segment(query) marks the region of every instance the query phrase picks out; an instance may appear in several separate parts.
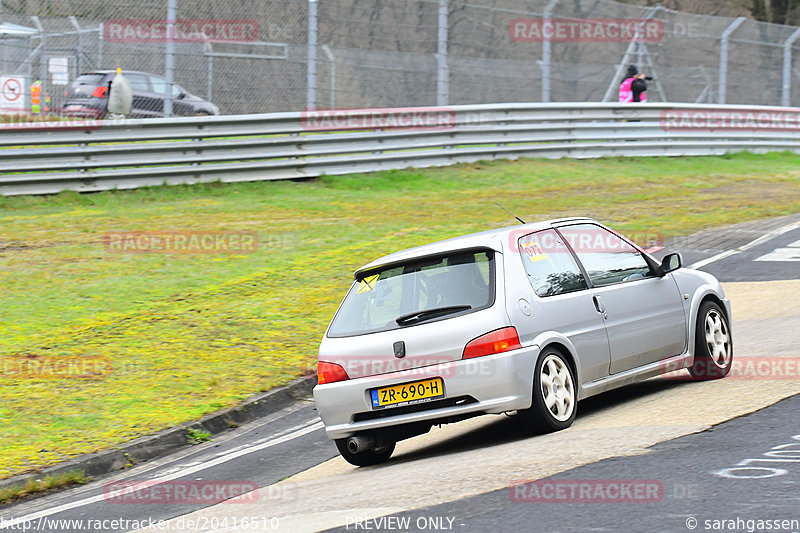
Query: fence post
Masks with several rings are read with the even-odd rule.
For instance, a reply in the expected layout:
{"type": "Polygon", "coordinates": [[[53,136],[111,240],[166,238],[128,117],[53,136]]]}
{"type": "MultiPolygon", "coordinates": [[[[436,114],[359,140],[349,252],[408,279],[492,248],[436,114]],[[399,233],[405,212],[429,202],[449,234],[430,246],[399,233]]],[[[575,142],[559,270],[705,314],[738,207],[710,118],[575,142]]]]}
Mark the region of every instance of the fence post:
{"type": "Polygon", "coordinates": [[[792,51],[792,45],[800,36],[800,28],[797,28],[792,34],[784,43],[783,58],[783,72],[782,95],[782,106],[787,107],[790,105],[791,89],[791,73],[792,51]]]}
{"type": "Polygon", "coordinates": [[[82,61],[83,49],[82,30],[75,16],[69,16],[68,18],[75,29],[77,33],[76,34],[77,45],[76,54],[76,64],[75,66],[77,74],[76,77],[82,73],[82,61]]]}
{"type": "Polygon", "coordinates": [[[317,17],[317,0],[309,0],[308,37],[308,54],[307,77],[307,98],[306,107],[309,111],[315,108],[316,94],[316,57],[318,22],[317,17]]]}
{"type": "Polygon", "coordinates": [[[206,99],[213,102],[213,48],[210,42],[203,42],[203,52],[206,56],[206,99]]]}
{"type": "Polygon", "coordinates": [[[164,106],[164,112],[165,116],[171,116],[173,112],[173,102],[174,66],[175,44],[174,45],[175,23],[177,15],[177,0],[168,0],[167,15],[167,22],[166,26],[167,36],[165,64],[166,92],[164,106]]]}
{"type": "Polygon", "coordinates": [[[335,59],[328,45],[323,45],[321,48],[325,54],[328,61],[330,70],[329,74],[329,105],[330,109],[335,109],[335,94],[336,80],[335,59]]]}
{"type": "Polygon", "coordinates": [[[718,104],[725,104],[726,96],[727,67],[728,57],[728,41],[731,34],[746,20],[745,17],[738,17],[724,31],[721,36],[720,62],[719,73],[718,104]]]}
{"type": "Polygon", "coordinates": [[[41,81],[40,104],[40,114],[45,114],[41,112],[46,109],[45,99],[48,92],[48,69],[47,44],[46,33],[42,24],[38,16],[32,16],[31,18],[39,32],[40,38],[41,51],[39,55],[39,67],[40,65],[39,80],[41,81]]]}
{"type": "Polygon", "coordinates": [[[542,58],[540,67],[542,74],[542,102],[550,102],[550,87],[551,65],[551,46],[550,35],[544,29],[550,22],[552,13],[559,1],[560,0],[550,0],[544,11],[542,27],[543,31],[542,58]]]}
{"type": "Polygon", "coordinates": [[[437,97],[436,104],[439,106],[447,106],[449,99],[449,84],[448,53],[448,0],[440,0],[439,4],[438,19],[438,36],[437,59],[437,97]]]}
{"type": "Polygon", "coordinates": [[[103,56],[104,46],[104,24],[101,22],[98,27],[98,40],[97,63],[97,67],[95,68],[101,69],[103,68],[104,54],[103,56]]]}

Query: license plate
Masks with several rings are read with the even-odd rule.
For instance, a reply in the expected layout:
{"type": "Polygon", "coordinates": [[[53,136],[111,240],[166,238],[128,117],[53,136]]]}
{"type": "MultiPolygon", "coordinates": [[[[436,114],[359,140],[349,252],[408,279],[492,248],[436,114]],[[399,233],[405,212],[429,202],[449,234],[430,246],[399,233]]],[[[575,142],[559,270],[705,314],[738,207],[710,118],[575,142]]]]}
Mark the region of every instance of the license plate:
{"type": "Polygon", "coordinates": [[[443,379],[439,378],[434,378],[426,380],[387,387],[385,387],[371,390],[372,409],[379,409],[387,406],[403,404],[404,405],[414,404],[444,397],[443,379]]]}

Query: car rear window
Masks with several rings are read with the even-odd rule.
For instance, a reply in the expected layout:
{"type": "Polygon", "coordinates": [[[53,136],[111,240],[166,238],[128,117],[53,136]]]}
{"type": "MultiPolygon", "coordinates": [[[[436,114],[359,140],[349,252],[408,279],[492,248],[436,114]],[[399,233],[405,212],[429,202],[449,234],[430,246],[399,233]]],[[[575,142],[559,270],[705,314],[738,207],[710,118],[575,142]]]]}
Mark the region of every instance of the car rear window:
{"type": "Polygon", "coordinates": [[[461,252],[419,260],[377,271],[372,271],[356,280],[336,314],[328,331],[328,337],[345,337],[390,330],[454,317],[490,307],[494,303],[495,287],[495,269],[494,252],[490,250],[478,250],[461,252]]]}
{"type": "Polygon", "coordinates": [[[73,82],[73,86],[85,85],[98,86],[102,84],[102,82],[106,75],[101,73],[90,73],[86,74],[82,74],[73,82]]]}

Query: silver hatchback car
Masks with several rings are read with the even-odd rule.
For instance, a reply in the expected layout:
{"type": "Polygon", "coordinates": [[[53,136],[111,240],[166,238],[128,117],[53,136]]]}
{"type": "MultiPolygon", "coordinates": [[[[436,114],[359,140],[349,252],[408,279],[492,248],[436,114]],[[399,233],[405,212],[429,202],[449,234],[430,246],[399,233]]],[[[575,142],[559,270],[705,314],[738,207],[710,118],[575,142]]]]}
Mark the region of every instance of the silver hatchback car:
{"type": "Polygon", "coordinates": [[[570,218],[521,225],[459,237],[391,254],[366,265],[355,272],[355,281],[329,325],[319,349],[318,382],[313,395],[327,434],[347,461],[361,467],[389,460],[397,441],[428,432],[433,425],[457,421],[477,415],[516,412],[521,423],[536,433],[566,429],[575,419],[578,400],[660,374],[687,370],[696,379],[724,378],[732,366],[731,308],[718,280],[708,273],[682,268],[680,254],[667,254],[660,263],[632,242],[592,219],[570,218]]]}

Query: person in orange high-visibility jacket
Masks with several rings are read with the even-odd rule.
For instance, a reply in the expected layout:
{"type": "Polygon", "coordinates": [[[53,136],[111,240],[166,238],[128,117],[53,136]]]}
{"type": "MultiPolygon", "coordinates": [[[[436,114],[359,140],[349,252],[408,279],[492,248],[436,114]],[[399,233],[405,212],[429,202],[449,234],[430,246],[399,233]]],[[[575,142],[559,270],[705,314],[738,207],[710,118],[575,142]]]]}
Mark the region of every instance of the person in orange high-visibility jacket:
{"type": "Polygon", "coordinates": [[[31,112],[34,114],[40,114],[41,108],[41,82],[42,81],[38,80],[31,85],[31,112]]]}

